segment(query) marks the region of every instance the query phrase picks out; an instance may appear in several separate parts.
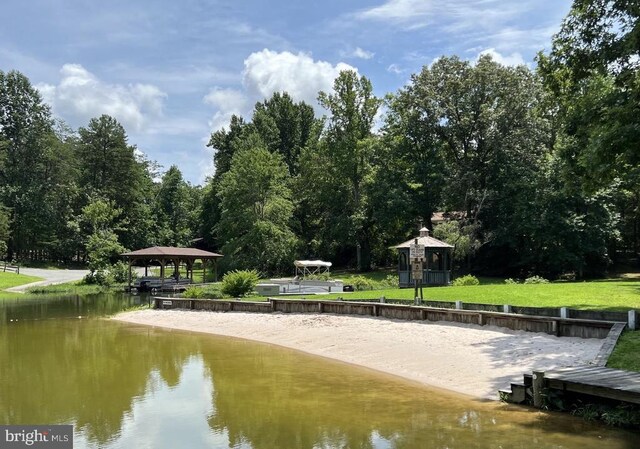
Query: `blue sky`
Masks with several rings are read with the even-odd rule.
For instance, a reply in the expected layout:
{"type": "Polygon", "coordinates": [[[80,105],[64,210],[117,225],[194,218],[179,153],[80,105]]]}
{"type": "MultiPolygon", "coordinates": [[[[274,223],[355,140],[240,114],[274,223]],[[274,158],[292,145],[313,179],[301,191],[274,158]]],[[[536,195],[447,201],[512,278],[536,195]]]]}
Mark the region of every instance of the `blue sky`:
{"type": "Polygon", "coordinates": [[[175,163],[191,183],[200,183],[213,172],[212,151],[205,146],[212,131],[224,126],[233,112],[248,117],[254,103],[276,91],[287,90],[298,100],[308,101],[322,114],[315,101],[318,90],[330,90],[334,78],[341,69],[352,68],[371,79],[377,95],[396,91],[415,73],[441,55],[456,55],[472,61],[485,52],[504,64],[532,64],[536,52],[550,47],[550,40],[570,8],[571,0],[375,0],[337,1],[175,0],[171,1],[5,0],[2,7],[2,26],[0,30],[0,70],[20,70],[36,85],[53,111],[75,129],[102,113],[113,115],[126,127],[130,142],[166,168],[175,163]]]}

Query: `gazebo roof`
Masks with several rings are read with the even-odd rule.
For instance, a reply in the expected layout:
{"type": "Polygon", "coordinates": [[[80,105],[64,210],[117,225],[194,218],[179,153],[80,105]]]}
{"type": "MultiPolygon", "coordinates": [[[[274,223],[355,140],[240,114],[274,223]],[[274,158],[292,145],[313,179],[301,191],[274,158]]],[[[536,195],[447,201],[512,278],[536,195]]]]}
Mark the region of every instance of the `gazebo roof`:
{"type": "Polygon", "coordinates": [[[123,257],[132,258],[148,259],[153,258],[171,258],[175,257],[193,259],[214,259],[223,257],[223,255],[194,248],[166,247],[155,246],[153,247],[147,248],[121,254],[123,257]]]}
{"type": "Polygon", "coordinates": [[[397,249],[406,248],[410,248],[411,245],[415,243],[421,244],[425,246],[425,248],[455,248],[452,245],[429,236],[429,232],[428,229],[423,227],[420,231],[420,235],[421,236],[417,237],[417,243],[415,237],[407,241],[393,247],[397,249]]]}

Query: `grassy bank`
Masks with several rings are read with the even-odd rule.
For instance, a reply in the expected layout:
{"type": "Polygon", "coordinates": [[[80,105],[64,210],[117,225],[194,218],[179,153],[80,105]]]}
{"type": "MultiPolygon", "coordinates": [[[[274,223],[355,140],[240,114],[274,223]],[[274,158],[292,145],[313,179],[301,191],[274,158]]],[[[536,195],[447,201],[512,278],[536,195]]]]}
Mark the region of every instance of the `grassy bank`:
{"type": "Polygon", "coordinates": [[[5,289],[27,284],[43,280],[43,279],[38,277],[12,273],[0,272],[0,299],[17,297],[20,293],[7,292],[3,290],[5,289]]]}
{"type": "Polygon", "coordinates": [[[76,281],[59,284],[42,286],[38,286],[28,289],[26,293],[33,294],[67,294],[86,295],[93,294],[105,291],[114,290],[122,291],[124,285],[113,285],[109,287],[97,285],[98,284],[87,284],[80,280],[81,281],[76,281]]]}
{"type": "Polygon", "coordinates": [[[614,351],[608,361],[607,366],[611,368],[636,371],[640,372],[640,330],[635,331],[626,331],[620,338],[616,346],[614,351]]]}
{"type": "MultiPolygon", "coordinates": [[[[511,284],[497,283],[495,279],[489,284],[475,286],[445,287],[434,287],[424,288],[424,298],[432,300],[454,301],[459,300],[470,303],[503,304],[522,306],[547,307],[567,307],[579,309],[610,310],[626,310],[630,308],[640,309],[640,280],[627,280],[613,279],[584,282],[567,282],[543,284],[511,284]]],[[[346,300],[369,299],[378,298],[382,296],[393,299],[405,299],[409,301],[413,298],[413,288],[403,289],[393,288],[391,289],[371,290],[322,296],[323,299],[336,299],[340,297],[346,300]]]]}

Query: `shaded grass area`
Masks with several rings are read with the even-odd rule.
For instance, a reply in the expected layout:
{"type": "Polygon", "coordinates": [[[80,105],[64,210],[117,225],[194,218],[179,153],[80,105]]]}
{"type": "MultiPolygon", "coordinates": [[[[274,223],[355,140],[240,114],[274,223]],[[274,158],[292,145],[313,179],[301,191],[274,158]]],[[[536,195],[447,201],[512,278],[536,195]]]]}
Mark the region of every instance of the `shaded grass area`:
{"type": "MultiPolygon", "coordinates": [[[[511,284],[497,283],[495,279],[489,284],[475,286],[445,287],[434,287],[424,288],[424,298],[431,300],[453,301],[460,300],[464,302],[490,304],[539,307],[567,307],[579,309],[622,311],[632,308],[640,309],[640,281],[615,279],[598,281],[578,282],[564,282],[544,284],[511,284]]],[[[347,300],[384,298],[412,300],[414,292],[412,288],[404,289],[391,289],[373,290],[339,294],[323,295],[321,299],[336,299],[340,297],[347,300]]],[[[312,296],[301,296],[307,298],[312,296]]]]}
{"type": "Polygon", "coordinates": [[[634,331],[627,331],[622,334],[614,350],[607,363],[607,367],[612,368],[635,371],[640,372],[640,330],[634,331]]]}

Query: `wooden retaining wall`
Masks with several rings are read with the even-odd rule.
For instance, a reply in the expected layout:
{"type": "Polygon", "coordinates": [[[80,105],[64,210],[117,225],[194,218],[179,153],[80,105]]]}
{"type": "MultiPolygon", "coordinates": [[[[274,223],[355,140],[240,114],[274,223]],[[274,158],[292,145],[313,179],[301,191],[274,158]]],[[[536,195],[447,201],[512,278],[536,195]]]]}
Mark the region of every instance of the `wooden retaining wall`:
{"type": "Polygon", "coordinates": [[[367,302],[300,300],[270,298],[268,302],[254,302],[234,300],[208,300],[155,297],[154,307],[160,309],[187,309],[225,312],[230,311],[266,313],[276,312],[285,313],[324,313],[378,317],[402,320],[431,321],[446,321],[466,324],[489,325],[524,331],[548,333],[552,335],[587,338],[606,338],[615,322],[611,321],[593,320],[544,316],[535,316],[479,310],[468,310],[367,302]]]}

